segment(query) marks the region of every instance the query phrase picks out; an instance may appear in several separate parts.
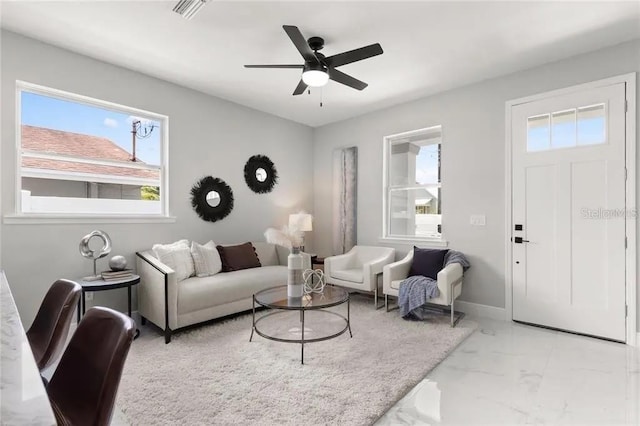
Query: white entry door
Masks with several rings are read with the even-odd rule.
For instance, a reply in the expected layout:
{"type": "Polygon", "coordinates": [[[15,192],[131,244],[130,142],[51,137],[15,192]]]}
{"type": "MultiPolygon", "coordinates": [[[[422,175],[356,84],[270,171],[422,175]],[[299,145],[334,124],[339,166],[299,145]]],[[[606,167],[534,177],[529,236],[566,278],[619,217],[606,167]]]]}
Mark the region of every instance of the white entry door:
{"type": "Polygon", "coordinates": [[[625,84],[620,83],[512,106],[512,224],[513,320],[617,340],[625,342],[625,180],[625,84]]]}

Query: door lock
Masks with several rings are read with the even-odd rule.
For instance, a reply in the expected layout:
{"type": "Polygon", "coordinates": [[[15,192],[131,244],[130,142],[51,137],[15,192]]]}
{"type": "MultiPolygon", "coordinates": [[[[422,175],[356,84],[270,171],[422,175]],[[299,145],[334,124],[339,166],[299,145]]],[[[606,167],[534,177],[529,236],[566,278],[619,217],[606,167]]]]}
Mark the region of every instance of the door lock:
{"type": "Polygon", "coordinates": [[[526,240],[521,237],[514,237],[514,243],[519,244],[531,242],[528,240],[526,240]]]}

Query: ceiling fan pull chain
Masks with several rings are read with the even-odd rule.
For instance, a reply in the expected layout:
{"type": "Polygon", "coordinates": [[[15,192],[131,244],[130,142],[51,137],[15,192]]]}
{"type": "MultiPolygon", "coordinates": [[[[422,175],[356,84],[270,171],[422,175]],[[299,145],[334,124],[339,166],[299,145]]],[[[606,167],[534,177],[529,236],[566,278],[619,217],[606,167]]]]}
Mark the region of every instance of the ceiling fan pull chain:
{"type": "Polygon", "coordinates": [[[320,107],[323,107],[323,89],[321,86],[320,91],[320,107]]]}

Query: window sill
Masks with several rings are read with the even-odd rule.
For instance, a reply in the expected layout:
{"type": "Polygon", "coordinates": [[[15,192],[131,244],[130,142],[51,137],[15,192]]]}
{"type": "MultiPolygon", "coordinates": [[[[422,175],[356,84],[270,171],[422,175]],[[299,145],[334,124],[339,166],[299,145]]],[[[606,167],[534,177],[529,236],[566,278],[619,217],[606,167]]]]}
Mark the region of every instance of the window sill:
{"type": "Polygon", "coordinates": [[[405,238],[393,237],[384,237],[377,240],[381,243],[401,245],[436,247],[448,247],[448,241],[443,239],[413,238],[409,237],[405,238]]]}
{"type": "Polygon", "coordinates": [[[98,215],[94,216],[86,215],[58,214],[8,214],[3,217],[3,224],[29,224],[27,225],[36,224],[129,224],[152,223],[176,223],[176,218],[172,216],[157,216],[113,215],[98,215]]]}

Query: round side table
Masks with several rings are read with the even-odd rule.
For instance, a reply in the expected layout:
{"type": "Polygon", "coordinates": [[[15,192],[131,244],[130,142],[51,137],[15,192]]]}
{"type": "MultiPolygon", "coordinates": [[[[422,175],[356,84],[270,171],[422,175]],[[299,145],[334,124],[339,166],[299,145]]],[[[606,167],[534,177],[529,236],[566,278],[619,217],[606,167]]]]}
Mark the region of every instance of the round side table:
{"type": "MultiPolygon", "coordinates": [[[[131,311],[132,301],[131,291],[132,287],[140,282],[140,276],[133,274],[131,276],[117,280],[112,280],[106,281],[102,279],[91,281],[86,281],[81,278],[75,280],[82,288],[82,292],[77,313],[77,322],[80,323],[81,318],[85,313],[86,306],[85,295],[86,292],[97,292],[127,287],[128,303],[128,314],[131,318],[131,311]]],[[[136,328],[136,332],[134,339],[139,336],[139,329],[136,328]]]]}

